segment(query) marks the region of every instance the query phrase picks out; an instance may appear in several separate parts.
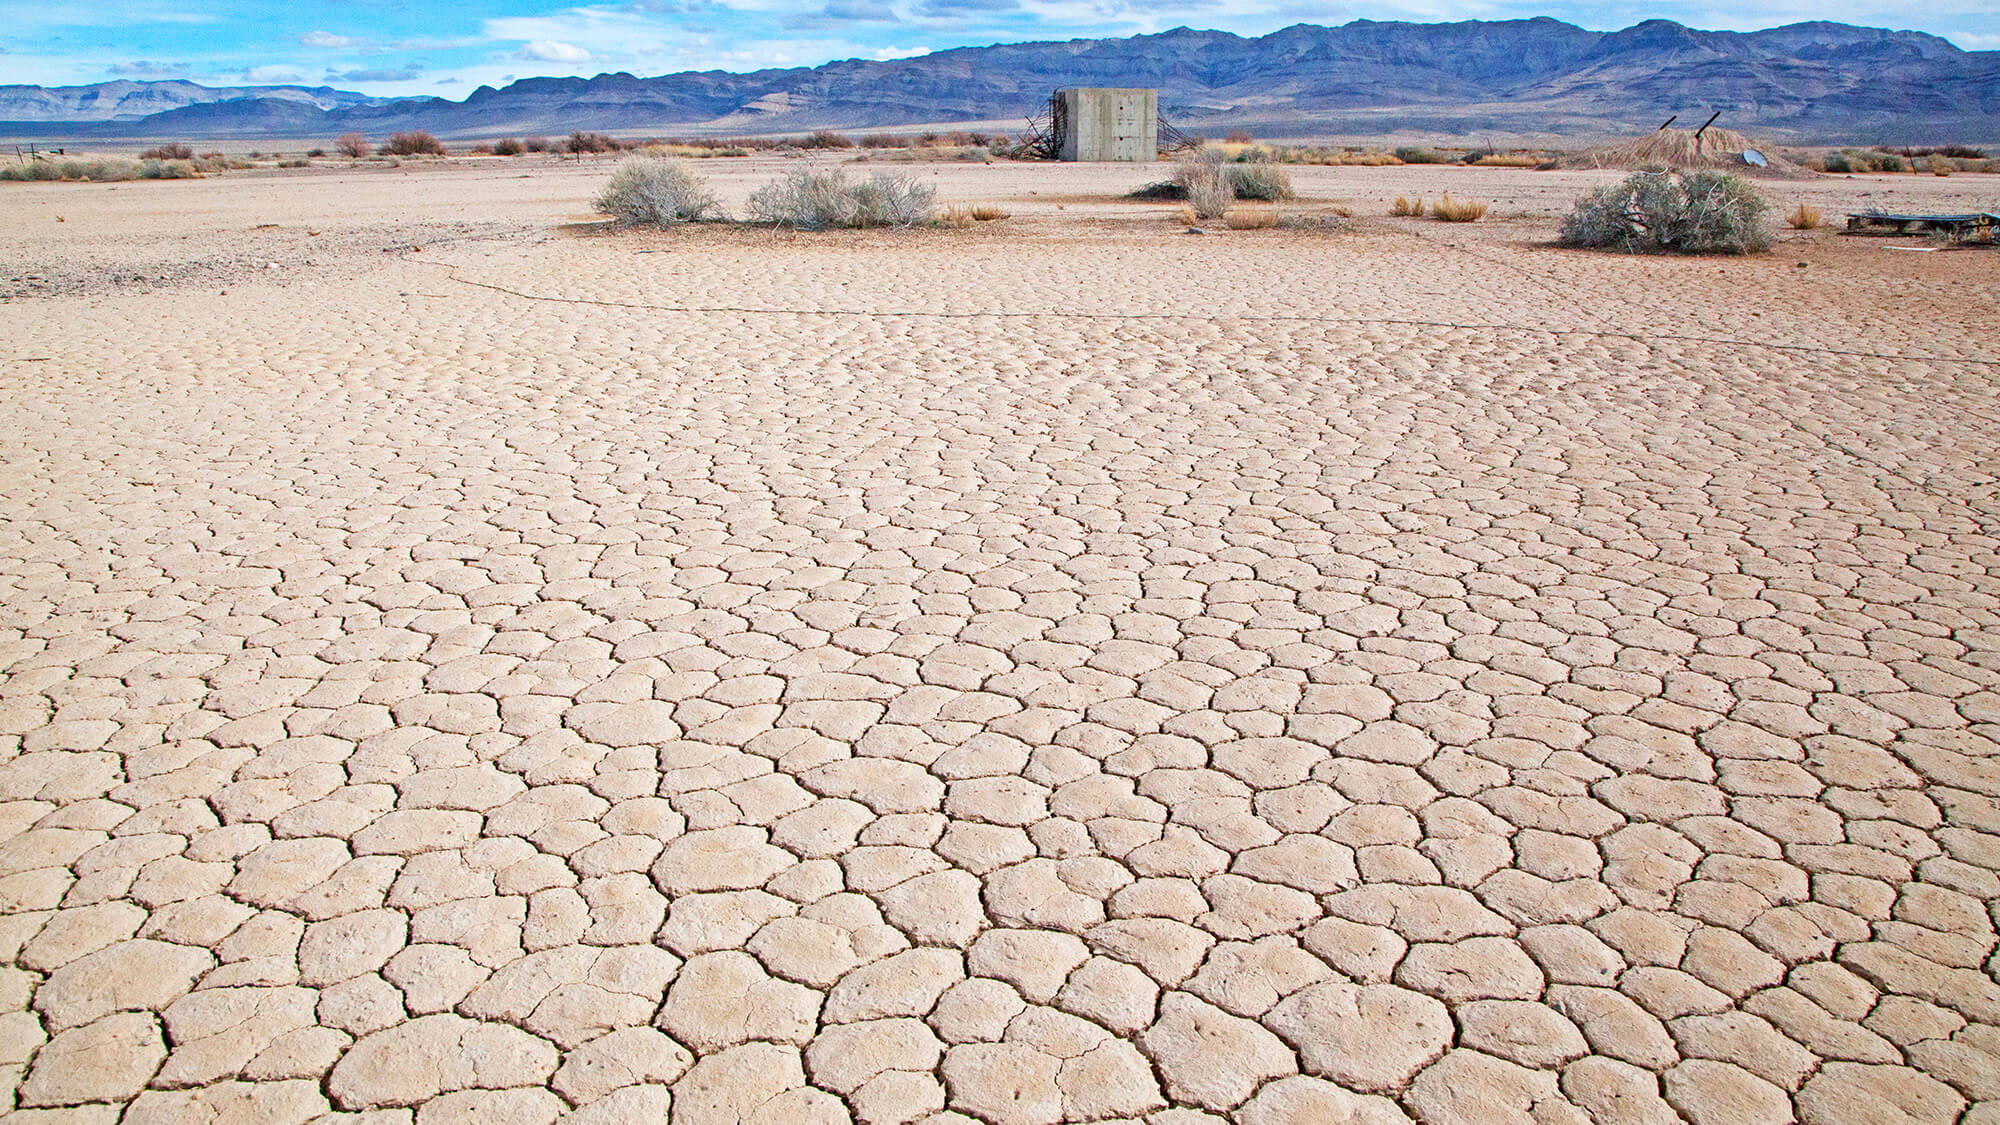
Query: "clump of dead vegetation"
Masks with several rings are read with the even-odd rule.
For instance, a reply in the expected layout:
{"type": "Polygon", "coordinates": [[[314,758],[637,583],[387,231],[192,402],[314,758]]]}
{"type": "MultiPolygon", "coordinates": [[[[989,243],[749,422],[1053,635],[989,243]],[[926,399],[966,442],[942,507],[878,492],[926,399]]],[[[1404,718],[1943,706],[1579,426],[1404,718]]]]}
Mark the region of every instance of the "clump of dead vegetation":
{"type": "Polygon", "coordinates": [[[1280,220],[1279,210],[1274,206],[1237,206],[1227,210],[1223,217],[1224,224],[1231,230],[1269,229],[1277,227],[1280,220]]]}
{"type": "Polygon", "coordinates": [[[1440,199],[1431,209],[1432,216],[1439,221],[1455,223],[1473,222],[1483,218],[1490,206],[1485,202],[1466,200],[1456,200],[1447,192],[1442,195],[1440,199]]]}
{"type": "Polygon", "coordinates": [[[1706,169],[1681,172],[1637,172],[1618,184],[1602,188],[1579,200],[1562,225],[1559,241],[1564,246],[1650,254],[1743,254],[1768,250],[1771,241],[1761,222],[1769,204],[1748,183],[1736,176],[1706,169]]]}
{"type": "Polygon", "coordinates": [[[752,220],[792,229],[813,231],[841,228],[907,228],[931,222],[936,214],[935,189],[908,176],[879,173],[863,181],[850,178],[843,170],[798,167],[753,192],[748,203],[752,220]]]}
{"type": "Polygon", "coordinates": [[[1398,196],[1391,206],[1389,214],[1395,217],[1422,217],[1426,214],[1427,208],[1426,202],[1421,198],[1413,200],[1403,196],[1398,196]]]}
{"type": "Polygon", "coordinates": [[[1786,221],[1791,228],[1797,230],[1806,230],[1817,229],[1823,225],[1823,217],[1821,211],[1801,202],[1795,210],[1788,215],[1786,221]]]}
{"type": "Polygon", "coordinates": [[[703,180],[679,160],[641,155],[629,157],[618,167],[594,204],[621,225],[673,226],[681,223],[717,220],[726,217],[720,203],[703,180]]]}

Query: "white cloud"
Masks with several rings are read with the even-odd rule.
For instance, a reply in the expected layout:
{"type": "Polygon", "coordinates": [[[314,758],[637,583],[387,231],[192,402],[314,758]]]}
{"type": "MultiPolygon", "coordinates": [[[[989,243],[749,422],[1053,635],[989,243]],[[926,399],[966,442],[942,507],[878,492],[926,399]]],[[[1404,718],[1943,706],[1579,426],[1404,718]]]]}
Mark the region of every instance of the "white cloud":
{"type": "Polygon", "coordinates": [[[314,30],[300,36],[299,41],[302,46],[331,49],[350,49],[365,45],[366,41],[362,39],[334,34],[320,30],[314,30]]]}
{"type": "Polygon", "coordinates": [[[243,80],[256,84],[292,84],[301,83],[306,80],[303,74],[291,67],[279,65],[269,65],[248,68],[242,73],[243,80]]]}
{"type": "Polygon", "coordinates": [[[566,42],[550,40],[535,40],[529,42],[516,53],[520,59],[567,63],[582,63],[590,60],[592,56],[589,50],[566,42]]]}
{"type": "Polygon", "coordinates": [[[921,46],[908,48],[894,47],[887,47],[876,50],[871,57],[877,61],[889,61],[893,60],[920,57],[932,53],[933,48],[921,46]]]}

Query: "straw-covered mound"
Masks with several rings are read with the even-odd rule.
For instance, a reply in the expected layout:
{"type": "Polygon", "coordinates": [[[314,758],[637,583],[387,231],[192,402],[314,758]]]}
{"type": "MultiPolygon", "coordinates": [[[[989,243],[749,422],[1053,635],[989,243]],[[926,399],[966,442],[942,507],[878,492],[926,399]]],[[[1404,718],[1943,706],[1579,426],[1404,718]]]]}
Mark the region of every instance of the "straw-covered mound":
{"type": "Polygon", "coordinates": [[[1774,148],[1757,144],[1741,133],[1713,126],[1698,135],[1696,130],[1665,129],[1631,141],[1572,154],[1559,162],[1565,168],[1597,168],[1623,170],[1664,169],[1676,171],[1714,170],[1772,179],[1813,179],[1818,174],[1777,155],[1774,148]],[[1757,168],[1742,159],[1746,149],[1756,149],[1766,158],[1767,166],[1757,168]]]}

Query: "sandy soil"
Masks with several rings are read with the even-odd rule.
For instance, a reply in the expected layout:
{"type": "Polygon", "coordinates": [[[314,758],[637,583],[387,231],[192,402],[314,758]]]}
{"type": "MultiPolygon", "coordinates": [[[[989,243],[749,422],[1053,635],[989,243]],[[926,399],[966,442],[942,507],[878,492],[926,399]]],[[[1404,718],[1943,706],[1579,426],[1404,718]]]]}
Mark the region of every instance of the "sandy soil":
{"type": "MultiPolygon", "coordinates": [[[[719,229],[609,236],[583,224],[609,165],[497,162],[110,185],[0,185],[0,998],[0,1081],[20,1122],[1204,1122],[2000,1122],[2000,346],[2000,254],[1785,232],[1773,254],[1746,260],[1636,260],[1551,249],[1555,217],[1604,174],[1413,168],[1298,170],[1307,210],[1345,204],[1362,217],[1352,233],[1184,232],[1165,207],[1114,198],[1157,172],[1129,167],[920,166],[946,200],[1003,202],[1014,217],[970,230],[806,236],[719,229]],[[1388,199],[1449,190],[1496,204],[1471,227],[1383,218],[1388,199]]],[[[1990,205],[2000,180],[1896,176],[1771,186],[1780,209],[1990,205]]],[[[705,164],[735,206],[777,163],[705,164]]]]}

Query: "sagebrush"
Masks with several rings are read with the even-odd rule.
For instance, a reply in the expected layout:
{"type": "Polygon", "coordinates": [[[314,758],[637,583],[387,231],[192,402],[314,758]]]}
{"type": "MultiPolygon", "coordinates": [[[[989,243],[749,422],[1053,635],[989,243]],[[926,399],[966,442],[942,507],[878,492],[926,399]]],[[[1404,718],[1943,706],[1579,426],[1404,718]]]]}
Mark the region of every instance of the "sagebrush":
{"type": "Polygon", "coordinates": [[[748,205],[751,217],[756,221],[803,230],[882,227],[906,228],[930,222],[935,214],[935,189],[909,176],[879,173],[866,180],[851,180],[843,170],[797,167],[752,193],[748,205]]]}
{"type": "Polygon", "coordinates": [[[681,223],[706,221],[723,217],[722,206],[703,180],[679,160],[645,155],[629,157],[621,163],[595,201],[595,207],[622,225],[670,226],[681,223]]]}
{"type": "Polygon", "coordinates": [[[1290,201],[1296,197],[1289,176],[1283,168],[1273,163],[1251,163],[1229,165],[1226,173],[1235,198],[1272,202],[1290,201]]]}
{"type": "Polygon", "coordinates": [[[1221,218],[1235,198],[1234,189],[1219,150],[1205,148],[1178,161],[1172,184],[1200,219],[1221,218]]]}
{"type": "Polygon", "coordinates": [[[1769,205],[1747,182],[1732,174],[1698,169],[1682,173],[1641,171],[1614,185],[1601,188],[1580,200],[1563,222],[1559,240],[1562,245],[1631,253],[1742,254],[1767,250],[1771,242],[1762,222],[1769,205]]]}

